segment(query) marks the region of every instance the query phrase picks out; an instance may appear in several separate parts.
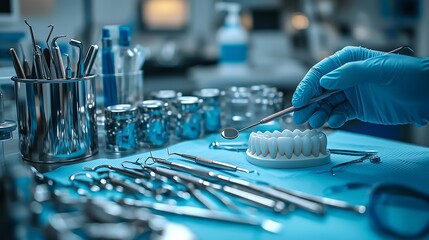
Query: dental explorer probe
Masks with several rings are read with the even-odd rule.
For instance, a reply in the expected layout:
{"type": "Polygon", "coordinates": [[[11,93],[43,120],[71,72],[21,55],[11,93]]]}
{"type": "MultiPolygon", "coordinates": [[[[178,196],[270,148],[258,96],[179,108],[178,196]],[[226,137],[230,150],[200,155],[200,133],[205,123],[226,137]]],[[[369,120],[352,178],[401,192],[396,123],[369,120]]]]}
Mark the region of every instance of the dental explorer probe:
{"type": "Polygon", "coordinates": [[[34,51],[33,49],[33,53],[34,65],[35,75],[37,79],[42,79],[44,78],[42,62],[41,55],[36,44],[32,27],[28,22],[26,18],[24,21],[27,26],[29,27],[33,45],[34,51]]]}
{"type": "Polygon", "coordinates": [[[49,45],[49,40],[54,28],[54,25],[51,24],[47,27],[51,29],[50,30],[46,40],[46,48],[42,50],[44,51],[42,52],[48,66],[49,71],[51,74],[49,77],[49,78],[54,79],[56,78],[53,76],[52,76],[51,67],[52,57],[49,45]]]}
{"type": "Polygon", "coordinates": [[[247,126],[239,130],[238,130],[234,128],[224,128],[221,132],[221,136],[226,139],[234,139],[238,137],[239,133],[248,129],[255,127],[255,126],[269,122],[277,118],[293,112],[304,108],[314,103],[322,100],[332,95],[333,94],[337,93],[342,90],[337,89],[339,90],[328,91],[317,97],[313,98],[307,103],[301,107],[299,108],[292,106],[273,114],[266,117],[257,122],[247,126]]]}
{"type": "Polygon", "coordinates": [[[169,156],[172,155],[176,155],[193,161],[198,164],[209,167],[217,168],[218,169],[234,171],[239,171],[247,173],[255,173],[259,175],[255,170],[250,170],[242,168],[239,167],[234,165],[205,158],[188,154],[174,152],[170,153],[168,148],[167,147],[167,152],[169,156]]]}

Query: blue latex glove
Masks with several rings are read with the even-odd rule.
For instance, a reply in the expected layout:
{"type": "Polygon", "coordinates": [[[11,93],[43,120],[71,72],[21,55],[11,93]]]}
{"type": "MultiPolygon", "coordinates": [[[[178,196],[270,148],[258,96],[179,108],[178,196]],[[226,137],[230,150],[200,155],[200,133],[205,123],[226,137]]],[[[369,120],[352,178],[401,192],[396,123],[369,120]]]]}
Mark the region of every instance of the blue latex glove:
{"type": "Polygon", "coordinates": [[[326,121],[330,127],[336,128],[342,126],[347,120],[358,119],[365,122],[381,124],[401,124],[414,123],[418,125],[423,125],[429,122],[429,58],[419,58],[395,54],[388,54],[359,47],[346,47],[315,65],[306,75],[295,90],[292,99],[292,106],[301,107],[312,98],[321,95],[323,91],[339,89],[344,90],[294,113],[294,120],[298,125],[308,121],[313,128],[321,127],[326,121]]]}

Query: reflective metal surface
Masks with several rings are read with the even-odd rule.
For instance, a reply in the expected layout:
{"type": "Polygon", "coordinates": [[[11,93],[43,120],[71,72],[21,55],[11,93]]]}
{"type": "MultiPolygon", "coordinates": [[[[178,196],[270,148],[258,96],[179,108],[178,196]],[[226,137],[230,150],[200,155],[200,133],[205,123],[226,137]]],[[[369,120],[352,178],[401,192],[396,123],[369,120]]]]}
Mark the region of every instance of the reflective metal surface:
{"type": "Polygon", "coordinates": [[[176,125],[176,136],[180,139],[196,139],[200,137],[203,132],[203,114],[201,108],[202,100],[197,97],[191,96],[182,96],[184,97],[179,97],[176,103],[176,107],[178,111],[176,125]]]}
{"type": "Polygon", "coordinates": [[[22,156],[25,160],[44,163],[56,163],[82,159],[94,155],[98,150],[98,146],[96,116],[95,87],[94,76],[90,76],[79,79],[59,80],[29,79],[20,79],[13,77],[12,79],[15,83],[16,104],[18,124],[19,140],[19,148],[22,156]]]}
{"type": "Polygon", "coordinates": [[[169,104],[160,100],[147,100],[139,103],[137,106],[139,114],[138,115],[138,119],[136,131],[137,139],[138,143],[143,146],[147,145],[152,146],[159,147],[164,145],[169,142],[170,134],[169,132],[170,128],[170,116],[168,113],[167,115],[169,104]]]}
{"type": "Polygon", "coordinates": [[[107,150],[117,153],[130,153],[136,151],[136,135],[135,131],[137,119],[137,108],[129,104],[119,104],[117,105],[110,106],[105,109],[105,119],[106,141],[106,146],[107,150]]]}

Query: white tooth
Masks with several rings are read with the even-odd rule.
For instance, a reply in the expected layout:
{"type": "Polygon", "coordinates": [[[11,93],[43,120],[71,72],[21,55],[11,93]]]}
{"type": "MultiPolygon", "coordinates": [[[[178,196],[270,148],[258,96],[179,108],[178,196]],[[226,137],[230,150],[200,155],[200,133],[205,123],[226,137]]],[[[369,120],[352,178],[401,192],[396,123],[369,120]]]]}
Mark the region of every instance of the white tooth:
{"type": "Polygon", "coordinates": [[[259,136],[263,136],[263,133],[261,131],[257,131],[256,134],[259,136]]]}
{"type": "Polygon", "coordinates": [[[280,155],[285,155],[286,147],[287,146],[286,137],[279,137],[277,140],[278,146],[278,150],[280,155]]]}
{"type": "Polygon", "coordinates": [[[316,157],[318,157],[320,153],[320,144],[321,146],[319,138],[317,136],[313,136],[311,137],[312,149],[313,155],[316,157]]]}
{"type": "Polygon", "coordinates": [[[275,159],[277,154],[278,145],[277,143],[277,139],[273,137],[269,139],[268,140],[268,145],[269,153],[271,157],[271,158],[275,159]]]}
{"type": "Polygon", "coordinates": [[[327,154],[327,139],[326,135],[322,132],[320,132],[318,136],[320,141],[320,150],[322,154],[327,154]]]}
{"type": "Polygon", "coordinates": [[[312,129],[310,133],[310,136],[317,136],[319,131],[315,129],[312,129]]]}
{"type": "Polygon", "coordinates": [[[290,130],[286,129],[282,131],[282,136],[287,137],[293,137],[293,134],[290,130]]]}
{"type": "Polygon", "coordinates": [[[302,139],[303,144],[302,147],[302,154],[305,156],[310,156],[311,154],[312,144],[309,136],[305,135],[307,136],[303,136],[302,139]]]}
{"type": "Polygon", "coordinates": [[[292,132],[293,136],[302,136],[302,131],[298,130],[300,129],[296,129],[292,132]]]}
{"type": "Polygon", "coordinates": [[[254,132],[251,132],[250,137],[256,137],[258,135],[254,132]]]}
{"type": "Polygon", "coordinates": [[[282,133],[277,130],[275,130],[272,134],[273,137],[278,138],[282,136],[282,133]]]}
{"type": "Polygon", "coordinates": [[[296,136],[293,138],[294,142],[294,154],[297,156],[301,155],[302,151],[303,142],[301,138],[302,137],[296,136]]]}
{"type": "Polygon", "coordinates": [[[249,151],[253,154],[255,154],[255,150],[254,145],[255,138],[252,134],[254,133],[252,133],[249,138],[249,142],[248,145],[249,151]]]}
{"type": "Polygon", "coordinates": [[[265,131],[263,135],[266,139],[267,137],[267,139],[272,137],[272,133],[268,131],[265,131]]]}
{"type": "Polygon", "coordinates": [[[258,135],[258,137],[255,137],[254,140],[254,147],[255,151],[254,149],[256,155],[260,155],[261,153],[261,146],[259,145],[261,145],[260,141],[261,143],[261,139],[258,135]]]}
{"type": "Polygon", "coordinates": [[[260,138],[260,148],[262,156],[265,156],[263,157],[267,156],[268,152],[268,139],[264,138],[260,138]]]}
{"type": "Polygon", "coordinates": [[[292,137],[281,137],[279,138],[278,139],[278,144],[279,154],[284,155],[288,158],[291,158],[293,154],[294,146],[294,141],[292,137]]]}
{"type": "Polygon", "coordinates": [[[309,129],[307,129],[302,132],[302,136],[310,135],[311,137],[311,130],[309,129]]]}

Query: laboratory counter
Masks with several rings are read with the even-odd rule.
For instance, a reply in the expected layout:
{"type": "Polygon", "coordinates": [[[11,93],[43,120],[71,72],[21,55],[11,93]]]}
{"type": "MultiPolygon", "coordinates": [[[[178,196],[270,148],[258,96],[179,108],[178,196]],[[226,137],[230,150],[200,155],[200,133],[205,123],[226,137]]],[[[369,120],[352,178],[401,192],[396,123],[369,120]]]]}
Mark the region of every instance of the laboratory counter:
{"type": "MultiPolygon", "coordinates": [[[[376,220],[369,212],[375,208],[370,201],[372,188],[381,184],[395,184],[392,186],[407,186],[429,195],[427,184],[429,180],[429,148],[363,135],[341,131],[327,132],[328,149],[367,150],[377,150],[380,162],[363,161],[338,168],[332,174],[331,167],[360,157],[331,154],[331,162],[322,166],[296,169],[276,169],[264,168],[253,165],[246,161],[246,152],[209,148],[213,141],[226,141],[218,134],[209,135],[202,139],[179,142],[167,148],[153,149],[150,154],[147,150],[123,157],[111,157],[101,154],[81,162],[73,162],[44,173],[45,176],[65,185],[70,184],[70,175],[101,165],[109,165],[120,168],[124,162],[135,162],[138,158],[141,163],[151,155],[155,158],[167,158],[169,153],[177,152],[190,154],[229,163],[244,169],[257,171],[257,173],[213,171],[235,179],[241,179],[258,185],[273,186],[289,191],[298,191],[309,195],[339,200],[353,206],[360,206],[359,210],[347,210],[327,206],[323,214],[313,213],[302,208],[288,208],[277,211],[232,198],[239,211],[235,212],[219,205],[213,207],[215,212],[228,212],[244,216],[252,223],[235,223],[168,214],[158,211],[153,211],[164,216],[173,223],[183,224],[192,234],[190,235],[179,228],[173,235],[177,239],[195,238],[202,239],[317,239],[321,237],[332,239],[388,239],[393,237],[375,228],[376,220]]],[[[410,226],[423,219],[427,222],[427,217],[421,216],[422,212],[417,211],[398,220],[402,226],[410,226]]],[[[202,204],[191,197],[185,201],[176,201],[177,205],[204,208],[202,204]]],[[[174,162],[200,167],[189,161],[173,155],[167,160],[174,162]]],[[[240,135],[234,142],[247,142],[249,133],[240,135]]],[[[112,197],[108,190],[97,192],[98,197],[112,197]]],[[[176,206],[171,202],[161,202],[166,206],[176,206]]],[[[384,215],[382,221],[390,221],[388,215],[384,215]]],[[[8,154],[9,159],[16,154],[8,154]]]]}

